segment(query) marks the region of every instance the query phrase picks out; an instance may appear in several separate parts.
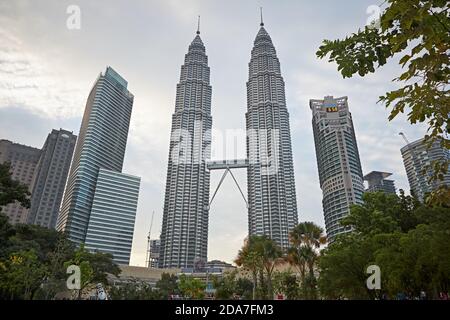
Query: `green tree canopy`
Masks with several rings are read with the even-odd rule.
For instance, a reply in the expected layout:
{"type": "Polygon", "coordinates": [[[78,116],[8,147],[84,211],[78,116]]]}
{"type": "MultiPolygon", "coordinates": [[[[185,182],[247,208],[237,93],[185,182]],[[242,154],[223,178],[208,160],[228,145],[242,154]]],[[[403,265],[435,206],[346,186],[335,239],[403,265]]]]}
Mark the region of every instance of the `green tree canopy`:
{"type": "Polygon", "coordinates": [[[1,207],[13,202],[18,201],[23,207],[29,208],[30,204],[28,186],[17,181],[11,178],[11,167],[9,163],[0,164],[0,210],[1,212],[1,207]]]}
{"type": "Polygon", "coordinates": [[[141,281],[137,280],[133,280],[126,283],[114,286],[111,286],[108,292],[111,300],[159,300],[164,298],[158,290],[154,290],[148,283],[141,281]]]}
{"type": "Polygon", "coordinates": [[[320,292],[324,297],[333,298],[365,299],[379,297],[383,293],[394,299],[400,292],[414,297],[418,296],[420,291],[425,291],[429,297],[437,298],[440,291],[447,292],[450,288],[450,252],[447,247],[450,242],[450,208],[435,205],[431,206],[420,204],[417,200],[405,195],[401,192],[400,196],[378,192],[364,194],[364,204],[352,206],[348,217],[342,219],[341,224],[353,227],[353,232],[338,236],[335,241],[322,251],[319,260],[319,268],[320,272],[319,283],[320,292]],[[376,265],[380,267],[381,273],[381,290],[369,290],[366,285],[367,276],[366,270],[369,265],[376,265]]]}
{"type": "Polygon", "coordinates": [[[177,281],[178,281],[178,279],[176,275],[171,274],[167,273],[163,273],[160,280],[156,283],[156,287],[160,292],[162,296],[166,299],[171,295],[176,295],[180,294],[177,281]]]}
{"type": "Polygon", "coordinates": [[[265,298],[273,299],[272,276],[276,265],[282,262],[282,250],[273,240],[266,236],[259,236],[253,235],[245,243],[243,247],[239,252],[237,259],[235,261],[238,266],[242,266],[251,272],[253,280],[254,288],[253,296],[256,297],[257,281],[258,273],[262,281],[260,281],[261,287],[261,294],[265,296],[264,289],[267,288],[267,294],[265,298]]]}
{"type": "Polygon", "coordinates": [[[44,264],[40,263],[39,259],[34,249],[30,249],[17,252],[11,253],[9,259],[3,262],[0,262],[0,289],[3,295],[8,295],[10,299],[32,299],[34,293],[40,286],[47,272],[47,268],[44,264]]]}
{"type": "Polygon", "coordinates": [[[185,276],[187,275],[181,275],[179,278],[179,282],[178,286],[180,290],[183,295],[184,296],[190,299],[200,299],[204,298],[205,294],[206,285],[200,280],[196,278],[185,276]]]}
{"type": "MultiPolygon", "coordinates": [[[[68,265],[75,264],[81,267],[83,288],[100,282],[106,284],[108,273],[116,275],[120,273],[119,267],[113,262],[110,254],[88,252],[83,246],[75,250],[74,245],[67,239],[66,235],[55,230],[33,225],[25,225],[21,224],[11,225],[6,216],[0,212],[0,299],[52,299],[58,293],[67,291],[66,282],[68,276],[66,272],[68,265]]],[[[78,295],[81,296],[81,289],[78,295]]]]}

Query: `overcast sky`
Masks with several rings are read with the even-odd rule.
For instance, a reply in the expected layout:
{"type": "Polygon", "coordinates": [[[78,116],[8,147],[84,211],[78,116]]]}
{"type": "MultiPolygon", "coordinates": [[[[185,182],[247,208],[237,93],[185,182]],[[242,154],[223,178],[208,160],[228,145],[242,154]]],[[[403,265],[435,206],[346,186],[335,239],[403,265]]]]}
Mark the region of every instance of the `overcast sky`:
{"type": "MultiPolygon", "coordinates": [[[[129,82],[128,87],[135,97],[123,172],[142,177],[131,264],[144,266],[147,235],[153,210],[155,212],[151,238],[160,237],[171,118],[174,109],[176,85],[179,80],[180,67],[197,28],[197,15],[201,14],[201,36],[205,45],[211,71],[213,128],[225,135],[226,130],[243,130],[245,126],[247,68],[254,39],[259,28],[259,7],[264,6],[264,22],[276,48],[286,86],[287,105],[290,115],[296,182],[299,220],[324,224],[309,105],[309,99],[319,99],[327,95],[348,96],[364,173],[374,170],[393,172],[397,188],[409,189],[399,149],[405,144],[397,132],[404,131],[411,141],[424,135],[424,127],[408,125],[403,115],[391,123],[387,121],[388,111],[377,102],[380,95],[395,87],[391,81],[399,71],[395,62],[378,70],[376,74],[344,80],[333,64],[317,59],[315,54],[323,39],[342,38],[364,26],[369,16],[368,7],[381,1],[370,0],[338,1],[181,1],[75,1],[50,0],[46,1],[0,0],[0,138],[40,148],[52,128],[63,128],[78,133],[87,96],[99,73],[109,64],[129,82]],[[66,22],[69,16],[66,12],[68,5],[78,5],[81,11],[81,29],[67,29],[66,22]]],[[[231,177],[227,177],[210,210],[209,246],[208,258],[233,261],[247,234],[247,213],[245,205],[231,177]]],[[[241,139],[235,149],[230,144],[225,155],[218,144],[212,146],[217,158],[245,158],[245,140],[241,139]],[[229,151],[236,149],[238,154],[229,151]]],[[[246,171],[241,169],[236,174],[242,188],[246,191],[246,171]]],[[[211,194],[216,187],[222,173],[214,171],[211,178],[211,194]]]]}

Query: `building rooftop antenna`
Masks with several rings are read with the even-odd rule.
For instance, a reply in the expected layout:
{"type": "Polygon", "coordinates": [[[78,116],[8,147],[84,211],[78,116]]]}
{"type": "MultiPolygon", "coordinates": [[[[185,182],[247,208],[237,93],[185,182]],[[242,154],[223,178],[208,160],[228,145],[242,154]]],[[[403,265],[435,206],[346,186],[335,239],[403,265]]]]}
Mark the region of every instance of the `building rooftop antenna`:
{"type": "Polygon", "coordinates": [[[196,34],[199,35],[200,33],[200,15],[198,15],[198,26],[196,34]]]}
{"type": "Polygon", "coordinates": [[[260,26],[264,26],[263,17],[263,9],[264,8],[260,7],[260,19],[261,17],[260,21],[261,19],[260,26]]]}

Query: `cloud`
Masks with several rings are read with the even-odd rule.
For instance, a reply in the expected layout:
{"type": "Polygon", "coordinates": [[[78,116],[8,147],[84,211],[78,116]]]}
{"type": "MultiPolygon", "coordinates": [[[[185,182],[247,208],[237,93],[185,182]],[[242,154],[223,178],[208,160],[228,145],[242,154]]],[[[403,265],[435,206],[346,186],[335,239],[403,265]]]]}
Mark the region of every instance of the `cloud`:
{"type": "Polygon", "coordinates": [[[51,118],[70,118],[78,115],[82,109],[82,102],[85,98],[85,93],[75,84],[70,82],[66,75],[60,73],[53,69],[50,63],[43,59],[37,54],[28,51],[19,38],[4,29],[0,28],[0,37],[2,41],[0,44],[0,108],[17,105],[20,105],[34,113],[39,114],[45,114],[51,118]]]}
{"type": "MultiPolygon", "coordinates": [[[[18,0],[0,3],[0,137],[35,146],[41,145],[52,128],[64,127],[77,133],[89,91],[98,74],[109,64],[128,80],[130,90],[135,97],[123,172],[142,177],[131,264],[143,265],[152,210],[155,214],[152,229],[152,237],[160,234],[171,122],[180,67],[189,44],[195,35],[197,15],[202,15],[201,36],[205,43],[211,70],[213,127],[223,133],[228,129],[240,130],[245,128],[246,90],[250,52],[259,24],[259,7],[264,6],[265,25],[275,44],[286,84],[287,104],[290,115],[299,215],[299,221],[313,221],[323,226],[322,195],[319,185],[308,99],[321,98],[325,95],[348,96],[364,171],[384,170],[393,172],[398,186],[408,189],[399,149],[405,144],[397,134],[403,130],[411,141],[423,135],[423,126],[409,126],[403,116],[387,123],[388,110],[376,103],[379,96],[394,86],[391,82],[397,71],[395,66],[386,65],[375,74],[362,78],[343,79],[332,63],[316,59],[315,52],[323,39],[333,39],[347,35],[363,25],[367,19],[366,8],[373,3],[369,0],[348,1],[345,5],[337,2],[283,1],[152,1],[119,1],[97,2],[82,0],[76,1],[81,9],[81,30],[71,31],[66,28],[66,9],[73,1],[45,1],[18,0]]],[[[247,210],[233,181],[228,177],[219,192],[210,211],[209,257],[233,261],[247,232],[247,210]]],[[[211,178],[211,194],[217,185],[222,173],[214,172],[211,178]]],[[[242,187],[246,191],[246,176],[244,171],[235,173],[242,187]]]]}

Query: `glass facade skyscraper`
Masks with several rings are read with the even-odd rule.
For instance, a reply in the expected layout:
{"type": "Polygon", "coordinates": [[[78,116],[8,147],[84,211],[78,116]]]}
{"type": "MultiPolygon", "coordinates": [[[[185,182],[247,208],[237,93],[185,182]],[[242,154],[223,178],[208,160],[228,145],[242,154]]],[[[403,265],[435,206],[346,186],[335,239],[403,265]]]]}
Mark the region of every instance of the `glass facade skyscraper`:
{"type": "Polygon", "coordinates": [[[433,173],[431,168],[429,166],[435,161],[448,161],[450,158],[450,151],[442,147],[439,141],[435,141],[429,148],[424,139],[419,139],[401,148],[401,152],[411,191],[420,201],[424,200],[426,194],[435,190],[442,185],[450,186],[450,170],[443,176],[443,180],[439,180],[429,181],[433,173]]]}
{"type": "Polygon", "coordinates": [[[212,89],[209,82],[210,71],[204,45],[198,32],[194,39],[190,44],[181,69],[180,81],[177,86],[175,109],[172,119],[172,124],[163,215],[159,261],[159,268],[192,268],[197,261],[207,261],[209,196],[210,174],[207,168],[206,160],[210,158],[210,149],[212,120],[211,113],[211,101],[212,89]]]}
{"type": "Polygon", "coordinates": [[[322,200],[327,236],[332,242],[336,235],[352,230],[340,225],[340,220],[348,215],[350,204],[361,204],[364,190],[363,177],[360,160],[351,113],[349,111],[347,97],[334,98],[327,95],[323,100],[310,100],[310,106],[312,113],[312,123],[320,184],[323,194],[322,200]]]}
{"type": "Polygon", "coordinates": [[[94,251],[96,250],[112,254],[116,263],[123,264],[129,264],[138,199],[140,183],[140,178],[133,176],[105,169],[100,169],[98,175],[88,227],[85,240],[86,249],[94,251]]]}
{"type": "MultiPolygon", "coordinates": [[[[121,173],[123,164],[134,97],[127,89],[127,82],[116,72],[111,67],[107,67],[106,71],[100,74],[93,86],[88,98],[73,159],[61,209],[57,224],[57,230],[66,232],[70,240],[78,244],[85,243],[94,201],[99,175],[101,169],[121,173]]],[[[115,213],[114,204],[111,204],[111,214],[115,213]]],[[[91,243],[92,250],[96,246],[91,243]]],[[[120,183],[115,187],[120,189],[120,183]]]]}
{"type": "Polygon", "coordinates": [[[249,79],[247,83],[247,111],[246,115],[248,167],[247,171],[248,187],[248,203],[249,235],[267,235],[283,248],[289,248],[289,233],[298,222],[297,204],[290,131],[289,114],[286,105],[284,82],[280,68],[280,63],[277,57],[275,48],[269,35],[261,22],[260,28],[254,41],[249,68],[249,79]]]}

